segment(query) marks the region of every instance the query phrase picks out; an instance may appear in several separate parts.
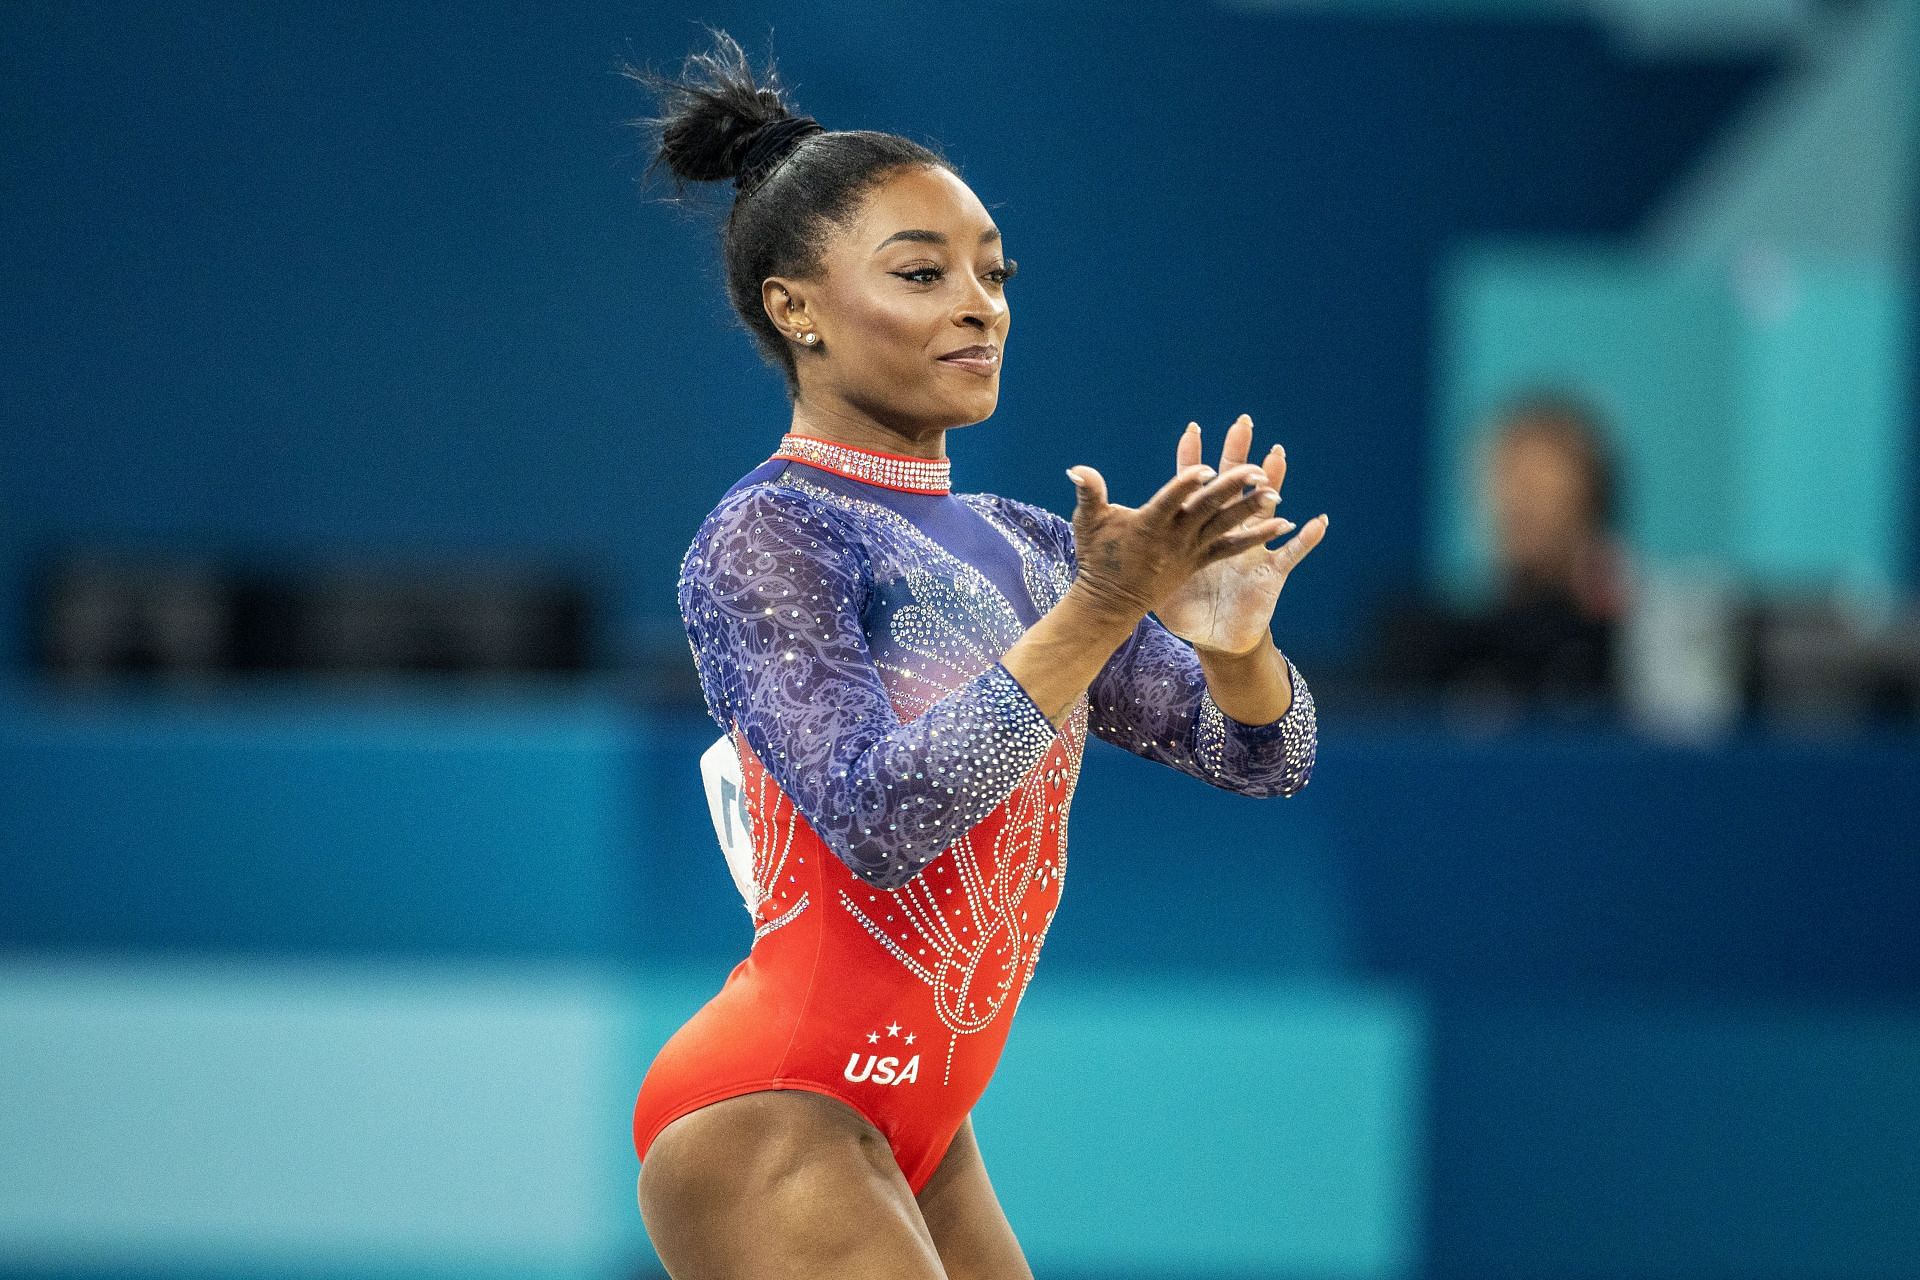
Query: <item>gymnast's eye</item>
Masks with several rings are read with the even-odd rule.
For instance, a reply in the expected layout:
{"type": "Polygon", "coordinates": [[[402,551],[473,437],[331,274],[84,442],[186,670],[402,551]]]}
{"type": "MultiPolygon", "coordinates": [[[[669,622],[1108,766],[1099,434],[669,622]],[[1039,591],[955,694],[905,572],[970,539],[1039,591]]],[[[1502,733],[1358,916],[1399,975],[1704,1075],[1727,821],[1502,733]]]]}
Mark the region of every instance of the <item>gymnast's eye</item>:
{"type": "MultiPolygon", "coordinates": [[[[941,268],[929,266],[888,273],[921,284],[930,284],[942,277],[944,272],[941,268]],[[927,280],[920,277],[932,277],[927,280]]],[[[1004,267],[995,267],[985,274],[999,285],[1003,285],[1017,274],[1018,264],[1015,260],[1008,259],[1004,267]]]]}

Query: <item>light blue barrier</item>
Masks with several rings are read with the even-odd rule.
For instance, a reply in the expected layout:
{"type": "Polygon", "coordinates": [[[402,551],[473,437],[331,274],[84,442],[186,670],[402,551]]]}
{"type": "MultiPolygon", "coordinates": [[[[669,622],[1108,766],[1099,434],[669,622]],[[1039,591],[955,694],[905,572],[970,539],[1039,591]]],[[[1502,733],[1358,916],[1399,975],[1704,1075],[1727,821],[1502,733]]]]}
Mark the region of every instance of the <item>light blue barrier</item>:
{"type": "Polygon", "coordinates": [[[602,974],[534,967],[150,961],[6,962],[0,974],[0,1272],[89,1275],[434,1274],[498,1277],[613,1277],[631,1254],[621,1235],[632,1185],[621,1159],[622,1078],[628,1073],[624,1015],[633,993],[602,974]]]}
{"type": "MultiPolygon", "coordinates": [[[[666,1035],[712,991],[722,974],[662,972],[636,977],[577,967],[406,964],[234,965],[155,960],[0,964],[0,1237],[0,1274],[472,1276],[607,1280],[643,1273],[650,1261],[635,1206],[629,1108],[646,1062],[666,1035]]],[[[1033,988],[977,1123],[992,1174],[1037,1263],[1064,1272],[1171,1277],[1253,1267],[1269,1274],[1359,1278],[1405,1275],[1418,1250],[1422,1020],[1413,1004],[1386,993],[1276,987],[1230,989],[1081,983],[1033,988]]]]}
{"type": "MultiPolygon", "coordinates": [[[[1380,989],[1069,980],[1035,982],[975,1123],[999,1195],[1041,1274],[1056,1277],[1609,1275],[1623,1277],[1886,1277],[1920,1272],[1920,1098],[1920,1011],[1886,1006],[1841,1011],[1663,1001],[1433,1005],[1380,989]]],[[[652,1270],[633,1201],[631,1095],[652,1052],[720,978],[706,969],[630,975],[579,966],[217,963],[154,959],[0,963],[0,1275],[95,1279],[358,1277],[392,1280],[623,1280],[652,1270]]]]}
{"type": "Polygon", "coordinates": [[[1035,982],[1019,1012],[1019,1024],[997,1076],[976,1112],[976,1130],[1005,1209],[1038,1273],[1149,1277],[1173,1275],[1402,1276],[1419,1272],[1424,1201],[1427,1020],[1421,1002],[1390,990],[1171,980],[1105,985],[1085,979],[1035,982]]]}

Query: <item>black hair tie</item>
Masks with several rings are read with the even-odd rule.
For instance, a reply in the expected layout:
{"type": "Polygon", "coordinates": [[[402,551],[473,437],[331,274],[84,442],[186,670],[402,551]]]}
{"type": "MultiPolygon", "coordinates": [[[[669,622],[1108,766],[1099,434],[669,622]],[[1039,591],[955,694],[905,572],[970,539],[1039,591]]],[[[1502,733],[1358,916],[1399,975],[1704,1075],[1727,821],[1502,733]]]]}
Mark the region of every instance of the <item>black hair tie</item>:
{"type": "Polygon", "coordinates": [[[762,179],[757,171],[766,166],[777,168],[779,160],[784,159],[794,141],[825,130],[815,118],[804,116],[787,116],[762,126],[751,134],[734,180],[737,189],[742,190],[762,179]]]}

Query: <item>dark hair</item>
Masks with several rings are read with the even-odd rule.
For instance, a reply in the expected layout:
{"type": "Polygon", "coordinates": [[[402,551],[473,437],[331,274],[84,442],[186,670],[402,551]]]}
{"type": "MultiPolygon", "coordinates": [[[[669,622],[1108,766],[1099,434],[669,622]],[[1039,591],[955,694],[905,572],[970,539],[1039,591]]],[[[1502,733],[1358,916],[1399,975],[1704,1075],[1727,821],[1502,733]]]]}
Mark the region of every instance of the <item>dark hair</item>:
{"type": "Polygon", "coordinates": [[[794,351],[766,314],[760,288],[767,277],[817,278],[827,232],[848,222],[863,196],[896,169],[930,165],[958,172],[942,154],[899,135],[874,131],[827,131],[807,133],[796,125],[785,126],[767,147],[767,127],[798,119],[769,58],[765,74],[756,78],[741,47],[726,32],[709,27],[714,50],[690,55],[677,77],[624,63],[620,71],[653,92],[662,114],[629,122],[645,130],[656,153],[641,180],[664,164],[674,177],[677,195],[684,196],[687,183],[734,178],[737,192],[720,232],[728,300],[764,356],[783,371],[790,400],[799,390],[794,351]]]}
{"type": "Polygon", "coordinates": [[[1594,520],[1600,528],[1616,532],[1620,513],[1619,476],[1602,415],[1588,400],[1561,388],[1531,388],[1508,397],[1495,414],[1495,439],[1502,441],[1523,434],[1542,435],[1567,448],[1586,473],[1594,520]]]}

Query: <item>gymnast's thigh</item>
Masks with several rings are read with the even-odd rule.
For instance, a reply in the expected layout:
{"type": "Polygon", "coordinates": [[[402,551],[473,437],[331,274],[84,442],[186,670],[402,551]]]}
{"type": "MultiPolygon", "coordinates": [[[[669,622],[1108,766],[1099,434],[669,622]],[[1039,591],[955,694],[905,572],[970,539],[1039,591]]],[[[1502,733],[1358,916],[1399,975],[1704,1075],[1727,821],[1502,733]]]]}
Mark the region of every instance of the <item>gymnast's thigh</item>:
{"type": "Polygon", "coordinates": [[[638,1181],[639,1205],[650,1239],[673,1280],[947,1280],[932,1238],[885,1138],[859,1112],[833,1098],[798,1090],[768,1090],[725,1099],[674,1120],[653,1140],[638,1181]]]}
{"type": "Polygon", "coordinates": [[[963,1123],[937,1169],[919,1193],[918,1203],[949,1280],[1033,1280],[1033,1275],[991,1185],[968,1117],[963,1123]]]}

